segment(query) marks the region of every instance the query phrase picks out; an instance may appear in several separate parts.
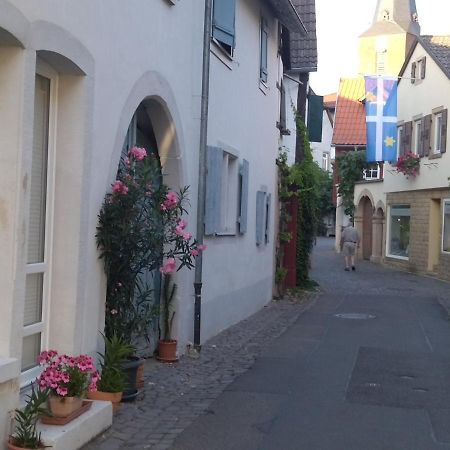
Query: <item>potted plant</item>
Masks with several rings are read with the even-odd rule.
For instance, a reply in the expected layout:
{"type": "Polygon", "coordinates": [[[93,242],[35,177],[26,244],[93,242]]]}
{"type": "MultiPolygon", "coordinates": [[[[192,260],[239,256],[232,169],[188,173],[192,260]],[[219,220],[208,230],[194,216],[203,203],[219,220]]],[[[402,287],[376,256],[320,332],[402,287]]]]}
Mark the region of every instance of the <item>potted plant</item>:
{"type": "Polygon", "coordinates": [[[113,412],[116,412],[120,404],[126,383],[126,376],[123,368],[123,364],[130,355],[134,354],[134,348],[120,337],[116,335],[109,338],[102,334],[104,342],[104,353],[98,353],[100,362],[101,373],[100,378],[97,382],[97,390],[88,393],[88,398],[95,400],[103,400],[112,402],[113,412]]]}
{"type": "Polygon", "coordinates": [[[411,152],[408,152],[403,155],[399,156],[399,157],[395,165],[397,172],[404,174],[408,179],[410,176],[414,177],[418,175],[420,168],[420,156],[411,152]]]}
{"type": "Polygon", "coordinates": [[[49,389],[39,389],[32,385],[31,389],[31,393],[27,395],[26,404],[23,409],[15,409],[14,413],[15,429],[7,444],[7,448],[11,450],[22,449],[40,449],[46,447],[41,440],[41,433],[37,431],[36,426],[37,422],[41,416],[50,414],[46,406],[49,393],[49,389]]]}
{"type": "Polygon", "coordinates": [[[66,354],[60,355],[54,350],[50,350],[41,352],[38,358],[39,364],[44,368],[42,374],[37,378],[37,382],[41,389],[49,389],[48,403],[49,409],[53,417],[61,418],[70,416],[74,412],[78,410],[82,407],[82,401],[85,397],[88,391],[95,391],[99,375],[95,368],[93,358],[88,355],[70,356],[66,354]]]}
{"type": "MultiPolygon", "coordinates": [[[[159,158],[142,148],[133,147],[120,163],[116,181],[112,185],[111,192],[106,194],[99,216],[96,238],[107,280],[106,295],[105,334],[109,338],[115,334],[131,345],[136,345],[139,339],[143,337],[148,339],[152,323],[159,315],[159,300],[153,287],[153,278],[159,276],[159,268],[170,271],[179,270],[183,267],[193,268],[193,260],[201,249],[186,228],[187,222],[181,218],[186,213],[187,187],[181,189],[178,193],[171,191],[161,181],[159,158]]],[[[123,397],[131,399],[138,394],[135,387],[129,386],[130,393],[123,397]]],[[[139,365],[138,361],[129,360],[130,365],[139,365]]]]}

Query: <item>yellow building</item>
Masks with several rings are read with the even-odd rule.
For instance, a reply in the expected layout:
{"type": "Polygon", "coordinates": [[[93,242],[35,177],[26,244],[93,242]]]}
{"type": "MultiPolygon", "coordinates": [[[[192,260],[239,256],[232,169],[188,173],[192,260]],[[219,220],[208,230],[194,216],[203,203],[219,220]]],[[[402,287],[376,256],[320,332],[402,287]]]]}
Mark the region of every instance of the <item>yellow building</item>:
{"type": "Polygon", "coordinates": [[[416,37],[420,35],[420,29],[417,12],[415,4],[415,0],[378,0],[373,22],[369,29],[360,36],[359,41],[359,72],[363,75],[369,74],[388,75],[397,75],[401,68],[408,53],[415,41],[416,37]]]}

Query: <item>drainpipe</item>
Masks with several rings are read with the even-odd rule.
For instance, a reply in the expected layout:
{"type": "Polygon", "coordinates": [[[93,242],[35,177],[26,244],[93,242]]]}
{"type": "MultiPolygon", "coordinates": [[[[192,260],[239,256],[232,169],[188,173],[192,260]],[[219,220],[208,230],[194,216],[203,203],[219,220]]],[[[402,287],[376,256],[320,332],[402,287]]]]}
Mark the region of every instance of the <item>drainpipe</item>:
{"type": "MultiPolygon", "coordinates": [[[[212,0],[205,0],[204,30],[203,39],[203,59],[202,82],[200,130],[199,161],[198,184],[197,218],[197,232],[196,237],[199,245],[203,244],[204,232],[205,202],[206,168],[207,127],[208,115],[209,89],[210,47],[212,20],[212,0]]],[[[199,352],[201,348],[200,342],[201,322],[201,307],[202,275],[203,254],[200,252],[195,261],[195,270],[194,291],[195,295],[194,314],[194,348],[199,352]]]]}

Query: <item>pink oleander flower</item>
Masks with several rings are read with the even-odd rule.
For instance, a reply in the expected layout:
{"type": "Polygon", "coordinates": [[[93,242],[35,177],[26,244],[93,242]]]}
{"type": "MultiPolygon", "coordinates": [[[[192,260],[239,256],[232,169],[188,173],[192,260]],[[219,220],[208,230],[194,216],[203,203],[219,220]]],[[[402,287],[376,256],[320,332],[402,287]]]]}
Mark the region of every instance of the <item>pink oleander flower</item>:
{"type": "Polygon", "coordinates": [[[120,194],[125,195],[127,194],[129,189],[128,188],[122,181],[118,180],[116,180],[116,181],[112,186],[112,192],[116,194],[120,194]]]}
{"type": "Polygon", "coordinates": [[[166,197],[163,203],[166,209],[171,209],[177,206],[179,199],[178,201],[178,197],[176,193],[172,191],[169,191],[166,195],[166,197]]]}
{"type": "Polygon", "coordinates": [[[198,245],[197,248],[200,251],[204,251],[206,250],[208,246],[205,244],[200,244],[202,245],[198,245]]]}
{"type": "Polygon", "coordinates": [[[188,225],[187,221],[184,221],[186,220],[179,218],[181,219],[178,219],[176,223],[177,223],[177,227],[178,227],[182,230],[184,230],[187,226],[188,225]]]}
{"type": "Polygon", "coordinates": [[[190,254],[195,257],[199,255],[200,251],[199,253],[199,250],[194,248],[195,249],[191,249],[190,254]]]}
{"type": "Polygon", "coordinates": [[[161,273],[165,274],[169,274],[173,272],[175,270],[176,266],[176,262],[175,258],[168,258],[164,263],[162,267],[159,269],[161,273]]]}
{"type": "Polygon", "coordinates": [[[147,155],[147,153],[145,149],[144,148],[134,147],[132,148],[131,148],[128,154],[128,155],[132,157],[136,160],[138,161],[142,161],[147,155]]]}
{"type": "Polygon", "coordinates": [[[183,239],[187,241],[191,239],[192,238],[192,234],[188,232],[186,232],[182,234],[183,239]]]}
{"type": "Polygon", "coordinates": [[[184,234],[184,229],[179,225],[178,224],[175,228],[175,234],[179,236],[183,236],[184,234]]]}

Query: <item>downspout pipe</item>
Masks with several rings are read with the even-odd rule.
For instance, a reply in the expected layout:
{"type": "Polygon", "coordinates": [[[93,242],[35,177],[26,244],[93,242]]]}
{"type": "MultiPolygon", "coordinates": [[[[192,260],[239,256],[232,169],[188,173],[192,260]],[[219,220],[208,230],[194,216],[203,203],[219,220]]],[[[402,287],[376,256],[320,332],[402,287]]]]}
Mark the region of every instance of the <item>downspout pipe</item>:
{"type": "MultiPolygon", "coordinates": [[[[203,57],[202,80],[201,106],[200,129],[199,158],[198,183],[197,220],[197,226],[196,237],[199,245],[203,244],[204,233],[206,172],[206,160],[208,117],[209,91],[210,53],[210,48],[212,21],[212,0],[205,0],[204,28],[203,41],[203,57]]],[[[196,258],[195,265],[194,292],[195,299],[194,308],[194,348],[199,352],[201,348],[201,314],[202,292],[202,274],[203,252],[200,252],[196,258]]]]}

